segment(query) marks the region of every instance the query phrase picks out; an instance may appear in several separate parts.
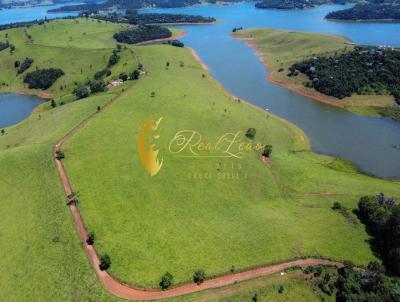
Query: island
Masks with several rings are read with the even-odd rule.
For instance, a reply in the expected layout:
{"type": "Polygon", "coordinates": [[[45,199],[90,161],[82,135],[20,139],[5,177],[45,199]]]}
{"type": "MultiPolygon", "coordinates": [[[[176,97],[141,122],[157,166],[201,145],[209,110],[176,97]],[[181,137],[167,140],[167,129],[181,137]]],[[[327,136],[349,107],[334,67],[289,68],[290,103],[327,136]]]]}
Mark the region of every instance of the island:
{"type": "Polygon", "coordinates": [[[312,8],[320,5],[327,4],[345,4],[347,0],[264,0],[266,1],[257,2],[255,5],[256,8],[267,9],[301,9],[312,8]]]}
{"type": "Polygon", "coordinates": [[[353,7],[348,9],[336,11],[331,12],[327,14],[326,19],[330,20],[355,21],[400,21],[400,2],[388,2],[384,1],[383,3],[379,2],[380,3],[363,3],[357,4],[353,7]]]}
{"type": "Polygon", "coordinates": [[[262,60],[270,70],[269,79],[278,84],[300,93],[316,100],[347,109],[358,114],[374,116],[388,116],[400,121],[399,91],[400,83],[397,76],[400,69],[400,51],[391,47],[384,46],[378,47],[365,47],[357,46],[349,40],[341,36],[312,33],[266,29],[256,29],[254,30],[243,30],[232,34],[236,37],[245,40],[257,49],[259,53],[264,54],[262,60]]]}

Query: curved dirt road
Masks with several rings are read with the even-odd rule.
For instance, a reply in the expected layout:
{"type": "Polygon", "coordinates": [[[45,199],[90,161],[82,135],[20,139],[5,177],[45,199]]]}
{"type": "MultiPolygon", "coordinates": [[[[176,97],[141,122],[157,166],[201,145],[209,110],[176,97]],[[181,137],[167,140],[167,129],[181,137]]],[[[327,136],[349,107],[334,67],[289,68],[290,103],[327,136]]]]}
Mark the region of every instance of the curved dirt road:
{"type": "MultiPolygon", "coordinates": [[[[153,289],[139,288],[126,284],[120,282],[105,271],[99,270],[99,258],[93,246],[87,244],[86,241],[88,234],[75,202],[73,200],[69,205],[71,212],[84,248],[93,267],[98,277],[105,288],[112,294],[123,299],[134,300],[156,300],[184,295],[208,289],[220,287],[255,278],[272,274],[294,266],[306,267],[312,265],[323,265],[341,267],[341,263],[328,260],[311,258],[307,259],[301,259],[283,263],[260,267],[241,272],[225,275],[207,280],[201,284],[190,283],[182,285],[163,291],[158,291],[153,289]]],[[[63,143],[98,113],[96,112],[86,118],[68,132],[54,147],[53,154],[57,170],[67,197],[73,194],[72,188],[63,165],[61,161],[57,159],[57,154],[63,143]]],[[[102,110],[110,105],[122,95],[118,95],[112,99],[106,104],[102,110]]],[[[122,93],[128,92],[132,86],[122,93]]]]}

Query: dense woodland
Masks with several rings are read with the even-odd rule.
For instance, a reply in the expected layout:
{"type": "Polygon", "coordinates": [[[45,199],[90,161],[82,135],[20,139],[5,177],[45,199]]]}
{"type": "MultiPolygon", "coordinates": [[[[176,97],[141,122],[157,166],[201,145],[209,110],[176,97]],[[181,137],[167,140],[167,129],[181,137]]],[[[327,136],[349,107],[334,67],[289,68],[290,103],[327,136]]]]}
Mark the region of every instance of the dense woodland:
{"type": "Polygon", "coordinates": [[[32,89],[42,89],[44,90],[50,88],[57,79],[63,75],[64,75],[64,73],[61,69],[55,68],[51,68],[47,69],[39,69],[32,72],[27,73],[24,78],[24,82],[27,83],[29,88],[32,89]]]}
{"type": "Polygon", "coordinates": [[[127,10],[125,14],[116,14],[116,13],[105,15],[99,14],[94,16],[94,18],[111,22],[118,23],[141,24],[148,24],[187,23],[208,23],[216,21],[214,18],[200,16],[198,15],[172,14],[154,13],[138,14],[136,10],[127,10]]]}
{"type": "Polygon", "coordinates": [[[387,49],[372,47],[357,47],[352,51],[329,57],[314,57],[291,66],[288,76],[295,76],[300,72],[306,74],[310,81],[307,86],[312,87],[321,93],[341,99],[350,96],[354,93],[362,95],[379,94],[377,95],[392,94],[395,98],[397,103],[400,104],[400,51],[393,49],[387,49]]]}
{"type": "Polygon", "coordinates": [[[128,30],[124,30],[114,34],[114,38],[121,43],[134,44],[146,41],[157,39],[161,39],[168,38],[172,36],[172,34],[170,30],[164,27],[153,25],[140,25],[136,27],[128,30]]]}
{"type": "Polygon", "coordinates": [[[380,254],[388,271],[393,274],[400,276],[400,206],[393,197],[386,197],[382,192],[376,196],[365,196],[360,199],[358,206],[359,215],[362,221],[367,225],[367,229],[374,238],[373,244],[375,248],[380,254]]]}
{"type": "Polygon", "coordinates": [[[368,3],[358,4],[353,7],[348,9],[331,12],[326,16],[327,19],[346,20],[400,20],[400,3],[368,3]]]}

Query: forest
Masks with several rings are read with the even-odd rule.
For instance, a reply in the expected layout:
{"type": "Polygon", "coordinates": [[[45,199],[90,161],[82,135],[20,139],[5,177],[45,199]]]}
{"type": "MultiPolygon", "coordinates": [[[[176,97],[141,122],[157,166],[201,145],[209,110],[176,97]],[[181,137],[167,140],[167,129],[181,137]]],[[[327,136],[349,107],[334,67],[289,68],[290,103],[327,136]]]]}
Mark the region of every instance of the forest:
{"type": "Polygon", "coordinates": [[[27,73],[24,78],[24,82],[27,83],[29,88],[32,89],[43,89],[43,90],[47,89],[52,86],[55,81],[65,73],[60,69],[56,68],[50,68],[48,69],[38,69],[32,72],[27,73]]]}
{"type": "Polygon", "coordinates": [[[398,104],[400,104],[400,51],[392,48],[387,48],[359,46],[352,51],[335,55],[331,57],[316,57],[294,64],[290,67],[288,76],[295,76],[300,72],[307,75],[310,81],[305,85],[315,89],[321,93],[341,99],[350,96],[355,93],[361,95],[371,95],[375,94],[380,95],[390,94],[394,96],[398,104]]]}
{"type": "Polygon", "coordinates": [[[121,43],[134,44],[146,41],[157,39],[161,39],[168,38],[172,36],[172,34],[170,30],[164,27],[153,25],[140,25],[136,27],[131,29],[121,31],[117,33],[113,36],[117,41],[121,43]]]}
{"type": "Polygon", "coordinates": [[[117,14],[115,13],[106,15],[100,14],[93,16],[93,18],[116,23],[142,24],[163,24],[182,23],[208,23],[215,22],[215,19],[210,17],[205,17],[198,15],[172,14],[154,13],[138,14],[137,10],[128,10],[123,14],[117,14]]]}
{"type": "Polygon", "coordinates": [[[400,20],[400,3],[389,2],[391,3],[369,3],[357,4],[353,7],[348,9],[341,10],[328,13],[326,17],[327,19],[336,20],[355,20],[353,21],[362,20],[400,20]]]}

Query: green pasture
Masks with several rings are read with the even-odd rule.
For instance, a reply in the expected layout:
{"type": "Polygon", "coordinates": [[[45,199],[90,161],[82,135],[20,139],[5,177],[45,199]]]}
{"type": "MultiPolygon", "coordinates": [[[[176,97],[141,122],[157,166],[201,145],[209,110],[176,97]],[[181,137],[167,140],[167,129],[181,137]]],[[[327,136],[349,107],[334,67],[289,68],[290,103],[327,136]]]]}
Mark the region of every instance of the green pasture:
{"type": "Polygon", "coordinates": [[[148,73],[135,90],[126,94],[68,141],[64,147],[66,156],[65,163],[74,190],[79,191],[80,200],[79,207],[88,230],[96,234],[96,248],[100,254],[108,253],[112,260],[111,273],[123,281],[146,287],[157,287],[162,275],[167,271],[173,274],[177,283],[190,281],[194,270],[204,268],[209,277],[227,272],[233,267],[240,269],[301,257],[314,256],[343,260],[351,260],[358,264],[366,264],[375,258],[367,242],[368,237],[361,223],[352,223],[330,208],[336,200],[351,208],[355,207],[361,195],[383,191],[390,195],[399,195],[399,182],[380,180],[359,174],[350,164],[334,158],[317,155],[310,151],[306,137],[301,131],[288,123],[271,115],[256,110],[227,96],[219,85],[204,71],[187,50],[157,45],[135,48],[148,73]],[[264,164],[256,151],[245,152],[243,159],[204,158],[181,157],[168,151],[168,147],[176,132],[189,129],[199,131],[206,143],[227,132],[242,131],[241,140],[248,140],[242,133],[252,126],[258,131],[253,141],[273,144],[272,164],[264,164]],[[164,161],[160,173],[151,178],[142,166],[136,147],[136,138],[141,128],[141,124],[149,116],[163,119],[159,126],[157,146],[164,161]]]}

